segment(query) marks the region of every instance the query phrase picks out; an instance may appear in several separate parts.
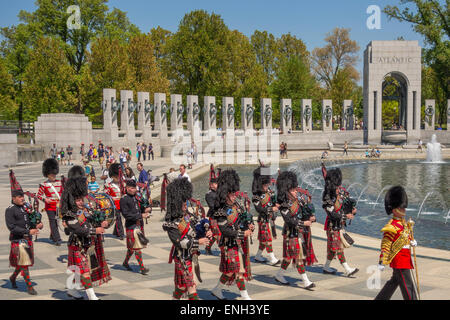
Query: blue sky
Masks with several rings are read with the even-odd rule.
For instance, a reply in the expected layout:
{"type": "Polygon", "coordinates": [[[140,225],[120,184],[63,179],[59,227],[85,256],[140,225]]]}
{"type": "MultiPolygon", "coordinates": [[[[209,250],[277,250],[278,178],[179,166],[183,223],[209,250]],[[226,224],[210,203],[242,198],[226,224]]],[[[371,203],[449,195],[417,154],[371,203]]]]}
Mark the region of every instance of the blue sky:
{"type": "MultiPolygon", "coordinates": [[[[337,27],[351,28],[351,38],[357,41],[361,49],[357,68],[362,72],[362,61],[364,49],[371,40],[394,40],[401,35],[406,40],[419,40],[420,45],[424,45],[422,36],[413,32],[411,24],[391,21],[382,13],[381,18],[381,30],[369,30],[366,26],[366,21],[369,16],[365,11],[369,5],[377,5],[382,9],[387,5],[398,5],[400,0],[318,0],[314,1],[298,0],[277,0],[273,1],[261,0],[208,0],[164,0],[110,0],[108,4],[110,8],[116,7],[128,13],[128,18],[144,32],[148,32],[151,28],[160,26],[173,32],[177,30],[178,25],[184,14],[192,10],[201,9],[221,15],[226,25],[231,29],[236,29],[248,36],[256,30],[265,30],[277,36],[289,32],[304,41],[311,52],[316,47],[323,46],[326,33],[337,27]]],[[[0,20],[0,27],[13,25],[19,22],[17,16],[20,10],[34,11],[34,0],[20,0],[16,1],[0,0],[1,5],[0,20]]]]}

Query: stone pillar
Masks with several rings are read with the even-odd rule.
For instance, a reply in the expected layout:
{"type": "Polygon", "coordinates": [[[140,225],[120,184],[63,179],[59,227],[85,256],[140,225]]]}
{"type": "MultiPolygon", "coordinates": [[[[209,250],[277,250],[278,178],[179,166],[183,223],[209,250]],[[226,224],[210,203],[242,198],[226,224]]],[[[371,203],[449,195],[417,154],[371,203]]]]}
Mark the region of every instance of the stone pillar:
{"type": "Polygon", "coordinates": [[[353,130],[354,124],[354,109],[352,100],[344,100],[343,108],[342,111],[343,127],[347,130],[353,130]]]}
{"type": "Polygon", "coordinates": [[[215,97],[209,96],[205,96],[204,99],[204,123],[203,128],[211,134],[216,131],[216,121],[217,109],[215,99],[215,97]]]}
{"type": "Polygon", "coordinates": [[[434,130],[435,128],[435,100],[427,100],[429,99],[425,100],[425,114],[424,125],[425,123],[424,129],[427,130],[434,130]]]}
{"type": "Polygon", "coordinates": [[[302,132],[305,133],[310,133],[312,130],[312,121],[313,123],[312,114],[312,100],[310,99],[301,99],[301,118],[302,132]]]}
{"type": "Polygon", "coordinates": [[[160,139],[166,140],[168,136],[167,133],[167,109],[168,109],[166,101],[166,97],[165,93],[155,93],[154,96],[154,129],[155,131],[159,131],[159,135],[160,139]]]}
{"type": "Polygon", "coordinates": [[[126,138],[131,141],[135,140],[134,112],[136,111],[136,104],[133,97],[133,91],[129,90],[121,90],[120,99],[121,97],[121,126],[120,131],[126,134],[126,138]]]}
{"type": "Polygon", "coordinates": [[[171,124],[172,138],[173,136],[176,140],[177,139],[181,136],[183,136],[183,119],[184,107],[182,103],[182,95],[178,94],[172,94],[171,97],[170,111],[171,117],[171,124]]]}
{"type": "Polygon", "coordinates": [[[292,130],[292,119],[293,115],[292,104],[291,99],[281,99],[280,103],[281,117],[281,130],[285,135],[290,130],[292,130]]]}
{"type": "Polygon", "coordinates": [[[201,109],[198,103],[198,96],[191,95],[187,95],[187,127],[191,134],[193,140],[195,136],[196,137],[200,136],[201,129],[200,124],[200,115],[201,109]]]}
{"type": "Polygon", "coordinates": [[[116,89],[103,89],[103,99],[102,103],[103,115],[103,121],[105,134],[106,138],[104,143],[110,143],[118,138],[118,127],[117,120],[118,112],[120,108],[120,101],[116,100],[116,89]]]}
{"type": "Polygon", "coordinates": [[[322,100],[322,131],[332,131],[333,125],[333,121],[332,123],[333,118],[332,105],[332,100],[322,100]]]}
{"type": "Polygon", "coordinates": [[[270,98],[262,98],[261,101],[261,129],[266,130],[270,132],[272,128],[272,116],[273,118],[272,102],[270,98]]]}
{"type": "Polygon", "coordinates": [[[252,98],[242,98],[241,101],[241,127],[244,132],[249,130],[253,130],[254,129],[253,125],[254,109],[253,105],[252,98]]]}
{"type": "Polygon", "coordinates": [[[232,135],[234,135],[235,125],[235,113],[234,98],[232,97],[223,97],[222,100],[222,128],[223,132],[226,132],[227,136],[232,135]]]}
{"type": "Polygon", "coordinates": [[[138,100],[138,130],[142,131],[142,135],[141,138],[147,141],[152,138],[151,131],[151,109],[150,97],[148,92],[137,92],[138,100]]]}

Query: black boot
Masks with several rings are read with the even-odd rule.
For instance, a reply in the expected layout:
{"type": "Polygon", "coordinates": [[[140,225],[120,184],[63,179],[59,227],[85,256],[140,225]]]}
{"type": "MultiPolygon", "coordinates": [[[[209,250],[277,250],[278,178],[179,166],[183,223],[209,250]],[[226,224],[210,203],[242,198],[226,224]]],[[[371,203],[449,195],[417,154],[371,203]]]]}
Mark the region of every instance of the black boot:
{"type": "Polygon", "coordinates": [[[17,289],[18,287],[16,283],[16,277],[11,276],[9,279],[11,283],[11,285],[13,289],[17,289]]]}
{"type": "Polygon", "coordinates": [[[145,268],[140,271],[142,273],[140,274],[147,275],[149,271],[149,268],[145,268]]]}
{"type": "Polygon", "coordinates": [[[30,287],[27,288],[27,290],[28,294],[33,295],[37,295],[37,293],[34,288],[30,286],[30,287]]]}

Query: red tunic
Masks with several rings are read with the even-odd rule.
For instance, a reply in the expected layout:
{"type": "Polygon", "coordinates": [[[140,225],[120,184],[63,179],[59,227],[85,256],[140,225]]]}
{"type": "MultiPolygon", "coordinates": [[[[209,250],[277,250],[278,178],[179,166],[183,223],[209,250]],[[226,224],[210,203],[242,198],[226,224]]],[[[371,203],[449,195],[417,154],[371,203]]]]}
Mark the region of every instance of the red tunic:
{"type": "Polygon", "coordinates": [[[113,200],[117,210],[120,210],[120,205],[121,193],[119,185],[116,184],[112,182],[106,184],[104,188],[106,194],[107,194],[112,197],[113,200]]]}
{"type": "Polygon", "coordinates": [[[39,190],[37,196],[37,198],[45,203],[45,210],[48,211],[56,211],[62,192],[62,184],[60,180],[55,180],[53,183],[48,180],[41,184],[40,183],[39,190]],[[46,203],[44,199],[50,199],[51,201],[50,203],[46,203]]]}
{"type": "MultiPolygon", "coordinates": [[[[382,244],[382,251],[380,256],[380,260],[382,260],[384,255],[388,254],[391,248],[391,245],[399,238],[401,233],[405,228],[403,220],[398,219],[394,217],[381,231],[385,231],[384,234],[382,244]]],[[[406,248],[402,248],[396,255],[391,262],[390,265],[391,268],[400,269],[413,269],[410,249],[406,248]]]]}

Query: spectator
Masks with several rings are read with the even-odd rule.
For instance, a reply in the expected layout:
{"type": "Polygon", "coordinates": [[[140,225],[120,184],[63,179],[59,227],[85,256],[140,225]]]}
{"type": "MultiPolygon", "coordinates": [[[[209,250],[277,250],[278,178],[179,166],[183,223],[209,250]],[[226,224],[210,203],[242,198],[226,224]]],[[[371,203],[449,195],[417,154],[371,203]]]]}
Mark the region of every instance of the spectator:
{"type": "Polygon", "coordinates": [[[348,157],[348,145],[347,141],[345,141],[344,146],[344,153],[342,154],[346,154],[348,157]]]}
{"type": "Polygon", "coordinates": [[[88,160],[89,162],[92,161],[93,153],[93,147],[91,143],[87,156],[88,156],[88,160]]]}
{"type": "Polygon", "coordinates": [[[109,152],[109,161],[110,163],[114,163],[116,160],[116,158],[114,152],[113,153],[113,149],[110,145],[109,152]]]}
{"type": "Polygon", "coordinates": [[[93,158],[95,161],[98,157],[98,151],[94,146],[93,148],[93,158]]]}
{"type": "Polygon", "coordinates": [[[321,159],[327,159],[328,157],[328,151],[326,150],[324,150],[321,156],[321,159]]]}
{"type": "Polygon", "coordinates": [[[85,171],[86,177],[89,177],[89,175],[93,174],[95,175],[94,169],[93,169],[92,165],[90,165],[88,160],[84,159],[86,160],[83,160],[84,167],[85,171]]]}
{"type": "Polygon", "coordinates": [[[103,165],[105,154],[105,150],[103,144],[100,144],[98,150],[99,163],[103,169],[103,165]]]}
{"type": "Polygon", "coordinates": [[[82,143],[80,147],[80,150],[81,160],[84,161],[85,155],[85,150],[84,143],[82,143]]]}
{"type": "Polygon", "coordinates": [[[152,143],[150,143],[148,147],[148,157],[150,161],[150,154],[152,158],[152,160],[154,160],[154,156],[152,143]]]}
{"type": "Polygon", "coordinates": [[[56,159],[57,157],[57,151],[56,144],[53,144],[52,148],[50,149],[49,156],[51,156],[51,158],[56,159]]]}
{"type": "Polygon", "coordinates": [[[65,165],[65,153],[63,148],[61,148],[60,152],[60,156],[62,165],[65,165]]]}
{"type": "Polygon", "coordinates": [[[138,142],[136,147],[137,151],[137,157],[139,163],[141,161],[142,151],[142,145],[139,143],[138,142]]]}
{"type": "Polygon", "coordinates": [[[143,160],[146,161],[146,155],[147,147],[145,143],[142,143],[142,152],[143,160]]]}
{"type": "Polygon", "coordinates": [[[125,167],[127,160],[127,153],[126,155],[125,151],[123,147],[119,155],[119,157],[120,165],[123,171],[125,171],[125,167]]]}
{"type": "Polygon", "coordinates": [[[130,168],[132,167],[128,167],[126,168],[125,169],[125,178],[131,180],[135,180],[133,181],[137,182],[137,180],[132,169],[130,168]]]}
{"type": "Polygon", "coordinates": [[[197,161],[198,153],[196,144],[193,141],[192,143],[192,147],[191,145],[192,150],[193,160],[194,164],[197,164],[197,161]]]}
{"type": "Polygon", "coordinates": [[[110,162],[106,162],[106,166],[102,173],[101,180],[103,180],[105,185],[111,182],[112,180],[112,179],[109,175],[109,168],[111,164],[110,162]]]}
{"type": "Polygon", "coordinates": [[[186,171],[186,167],[183,163],[182,165],[180,165],[179,169],[180,173],[178,177],[179,178],[187,178],[190,183],[191,181],[191,180],[189,176],[186,171]]]}
{"type": "Polygon", "coordinates": [[[421,139],[419,139],[418,146],[416,153],[418,153],[420,151],[422,154],[423,152],[423,143],[421,139]]]}
{"type": "Polygon", "coordinates": [[[168,181],[169,183],[173,181],[179,177],[179,175],[175,170],[174,168],[170,168],[169,173],[167,175],[168,181]]]}
{"type": "Polygon", "coordinates": [[[188,169],[192,169],[192,154],[191,149],[189,149],[186,154],[187,158],[188,169]]]}
{"type": "Polygon", "coordinates": [[[71,163],[72,159],[73,149],[69,144],[67,148],[66,147],[66,152],[68,156],[68,165],[73,165],[73,163],[71,163]]]}
{"type": "Polygon", "coordinates": [[[148,174],[144,169],[143,165],[140,161],[137,165],[137,170],[139,171],[139,175],[138,182],[141,183],[148,184],[149,180],[148,174]]]}
{"type": "Polygon", "coordinates": [[[92,174],[91,173],[90,178],[91,178],[89,184],[88,182],[88,187],[89,193],[97,193],[100,188],[97,182],[96,181],[96,176],[92,174]]]}
{"type": "Polygon", "coordinates": [[[377,147],[376,154],[377,158],[380,158],[381,154],[381,152],[377,147]]]}
{"type": "Polygon", "coordinates": [[[365,152],[365,157],[368,158],[370,157],[369,152],[369,151],[367,148],[365,152]]]}
{"type": "Polygon", "coordinates": [[[61,164],[61,155],[59,151],[57,151],[56,155],[58,163],[59,163],[60,166],[61,164]]]}

